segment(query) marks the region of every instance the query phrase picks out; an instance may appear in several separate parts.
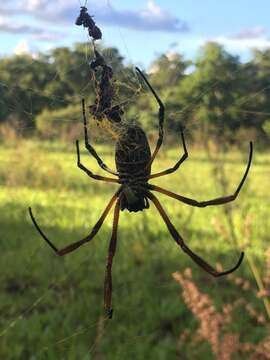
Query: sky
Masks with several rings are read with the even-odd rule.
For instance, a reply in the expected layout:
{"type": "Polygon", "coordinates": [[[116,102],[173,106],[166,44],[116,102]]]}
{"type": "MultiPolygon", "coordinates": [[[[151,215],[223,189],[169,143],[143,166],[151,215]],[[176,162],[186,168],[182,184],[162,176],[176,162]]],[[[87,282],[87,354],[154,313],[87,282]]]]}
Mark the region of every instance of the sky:
{"type": "MultiPolygon", "coordinates": [[[[180,52],[188,59],[194,59],[200,47],[208,41],[215,41],[223,45],[227,51],[240,56],[243,61],[248,59],[252,48],[267,49],[270,45],[270,23],[269,19],[270,7],[270,0],[203,0],[88,0],[87,5],[89,14],[94,16],[96,24],[102,29],[104,46],[116,46],[127,62],[138,66],[149,67],[157,56],[164,53],[180,52]]],[[[85,0],[5,0],[0,3],[0,56],[28,52],[35,54],[41,51],[46,52],[55,47],[64,46],[71,46],[77,42],[83,42],[89,39],[86,30],[74,24],[79,11],[85,0]]]]}

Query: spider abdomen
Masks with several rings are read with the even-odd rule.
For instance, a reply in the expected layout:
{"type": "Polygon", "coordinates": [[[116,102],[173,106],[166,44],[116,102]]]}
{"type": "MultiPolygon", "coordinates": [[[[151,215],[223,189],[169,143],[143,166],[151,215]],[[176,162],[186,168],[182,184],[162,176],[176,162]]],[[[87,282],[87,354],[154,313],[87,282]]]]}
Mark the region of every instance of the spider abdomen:
{"type": "Polygon", "coordinates": [[[148,165],[151,159],[151,153],[148,141],[144,131],[138,126],[134,125],[135,126],[130,126],[124,129],[116,143],[115,157],[116,167],[119,174],[119,178],[124,182],[131,179],[133,180],[147,178],[150,174],[152,168],[148,165]]]}
{"type": "Polygon", "coordinates": [[[144,186],[147,183],[151,170],[150,162],[151,158],[151,152],[147,138],[143,130],[139,126],[135,125],[134,126],[130,126],[124,129],[119,138],[116,144],[115,159],[117,170],[119,174],[119,178],[122,182],[124,186],[123,189],[123,195],[120,206],[122,210],[126,209],[131,212],[135,212],[140,211],[149,207],[149,203],[145,195],[144,186]]]}

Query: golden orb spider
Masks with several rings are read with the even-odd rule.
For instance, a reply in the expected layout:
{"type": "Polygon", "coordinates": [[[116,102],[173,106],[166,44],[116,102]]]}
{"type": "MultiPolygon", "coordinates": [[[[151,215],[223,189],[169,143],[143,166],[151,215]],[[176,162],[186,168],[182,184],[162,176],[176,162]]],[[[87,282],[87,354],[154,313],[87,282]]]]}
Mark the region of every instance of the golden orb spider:
{"type": "Polygon", "coordinates": [[[172,237],[185,253],[191,257],[193,261],[203,268],[208,273],[215,277],[226,275],[236,270],[240,265],[245,254],[242,252],[236,265],[227,271],[219,272],[191,250],[185,243],[183,239],[173,225],[158,199],[152,192],[153,191],[164,194],[186,204],[197,207],[202,207],[225,204],[236,199],[244,183],[249,171],[252,160],[253,147],[251,142],[248,162],[246,170],[241,181],[234,194],[205,201],[198,201],[172,192],[148,183],[148,180],[170,174],[176,171],[188,156],[183,132],[181,132],[184,153],[173,167],[155,174],[151,174],[151,166],[163,142],[163,128],[165,108],[161,100],[145,76],[138,67],[136,70],[145,82],[155,98],[159,106],[159,137],[153,154],[151,155],[150,147],[146,136],[143,130],[137,125],[133,125],[127,126],[116,143],[115,158],[117,171],[110,169],[101,159],[89,141],[87,129],[87,124],[84,99],[82,102],[82,107],[84,126],[85,147],[89,152],[97,161],[100,167],[117,178],[106,177],[94,174],[81,163],[80,159],[79,140],[76,141],[77,157],[77,166],[91,178],[96,180],[120,184],[119,188],[113,196],[106,207],[101,216],[89,234],[82,239],[59,249],[53,244],[43,232],[37,223],[30,207],[29,211],[31,218],[38,232],[57,255],[62,256],[67,254],[77,249],[81,246],[91,241],[98,232],[109,212],[115,203],[112,234],[109,246],[104,285],[104,303],[105,311],[110,319],[113,311],[111,306],[112,298],[112,266],[117,244],[117,232],[120,212],[126,209],[130,212],[136,212],[149,208],[149,200],[154,204],[166,225],[172,237]]]}

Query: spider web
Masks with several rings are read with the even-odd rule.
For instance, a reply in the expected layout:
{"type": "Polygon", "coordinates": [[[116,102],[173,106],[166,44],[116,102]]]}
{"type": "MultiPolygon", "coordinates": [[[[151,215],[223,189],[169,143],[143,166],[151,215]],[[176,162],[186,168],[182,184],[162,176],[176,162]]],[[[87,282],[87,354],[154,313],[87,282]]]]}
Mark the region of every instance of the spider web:
{"type": "MultiPolygon", "coordinates": [[[[62,272],[55,272],[52,278],[42,284],[40,293],[32,295],[31,300],[21,301],[17,298],[14,302],[15,306],[12,316],[2,318],[0,330],[0,341],[4,343],[9,342],[13,335],[13,331],[18,331],[18,329],[29,331],[29,323],[28,319],[36,313],[43,312],[42,308],[47,305],[47,298],[52,296],[56,288],[67,282],[71,275],[77,272],[83,273],[83,268],[89,261],[89,256],[85,253],[82,258],[69,264],[69,268],[62,272]]],[[[79,341],[81,337],[86,338],[91,335],[85,346],[87,350],[84,354],[84,358],[95,356],[100,345],[101,339],[108,325],[108,320],[104,319],[102,307],[102,291],[99,295],[100,310],[100,314],[95,316],[94,321],[92,316],[77,327],[75,331],[67,331],[67,336],[59,336],[54,333],[54,339],[40,346],[38,351],[34,351],[30,349],[25,349],[20,354],[20,358],[25,358],[38,359],[46,357],[50,354],[52,349],[56,349],[60,358],[67,347],[70,348],[79,341]]],[[[24,103],[19,97],[14,97],[12,103],[8,105],[12,113],[20,110],[30,121],[25,125],[18,121],[14,122],[12,126],[16,129],[18,136],[28,137],[35,128],[33,109],[33,98],[35,95],[50,101],[48,109],[53,111],[55,102],[61,102],[64,106],[68,106],[67,101],[63,98],[53,96],[43,91],[38,91],[37,89],[27,88],[18,83],[14,83],[14,89],[17,88],[27,91],[28,96],[24,103]],[[29,125],[32,119],[33,124],[29,125]]],[[[123,76],[126,80],[122,82],[115,80],[115,87],[131,90],[136,96],[143,91],[142,87],[135,72],[128,75],[123,71],[123,76]]],[[[40,253],[46,253],[46,247],[41,250],[42,243],[37,241],[35,247],[23,255],[27,255],[22,263],[25,273],[31,274],[36,257],[40,257],[40,253]]],[[[112,136],[112,130],[107,122],[99,131],[94,131],[94,142],[103,141],[107,135],[112,136]]],[[[10,294],[22,291],[22,297],[27,296],[28,289],[16,289],[17,283],[3,290],[10,294]]],[[[115,104],[126,104],[136,100],[116,95],[115,104]]],[[[85,44],[85,57],[82,61],[82,64],[88,64],[92,59],[89,54],[89,48],[92,44],[85,44]]],[[[140,338],[150,336],[141,334],[127,339],[127,343],[131,344],[140,338]]],[[[85,93],[85,89],[81,89],[75,99],[71,99],[80,103],[81,99],[85,93]]],[[[11,199],[15,202],[18,200],[12,189],[7,189],[11,199]]],[[[77,119],[72,120],[82,126],[82,117],[80,111],[77,119]]],[[[60,73],[56,72],[51,82],[57,82],[60,77],[60,73]]],[[[18,167],[21,160],[19,158],[12,161],[14,167],[18,167]]],[[[8,90],[12,91],[11,87],[2,81],[0,85],[8,90]]],[[[8,232],[2,241],[9,241],[10,237],[8,232]]],[[[106,222],[110,225],[112,219],[112,215],[110,215],[106,222]]],[[[103,249],[105,255],[107,251],[107,243],[105,242],[103,249]]],[[[28,70],[24,64],[21,70],[19,67],[16,71],[28,70]]],[[[114,287],[115,291],[125,285],[122,284],[114,287]]],[[[24,212],[21,210],[21,216],[27,221],[24,212]]],[[[30,69],[34,62],[34,58],[29,65],[30,69]]],[[[98,124],[92,123],[91,126],[96,128],[98,124]]],[[[107,50],[107,56],[110,62],[110,54],[107,50]]],[[[88,36],[85,36],[86,43],[89,42],[88,36]]],[[[52,260],[50,266],[54,267],[54,260],[52,260]]],[[[24,203],[25,211],[29,204],[24,203]]],[[[93,78],[89,80],[89,84],[93,82],[93,78]]],[[[76,67],[68,69],[74,71],[76,67]]],[[[17,146],[24,144],[19,142],[17,146]]],[[[105,264],[105,256],[102,263],[105,264]]],[[[61,127],[59,127],[59,134],[61,131],[61,127]]],[[[80,69],[81,64],[76,68],[80,69]]],[[[102,287],[102,280],[99,285],[102,287]]],[[[12,143],[15,147],[17,143],[12,143]]],[[[67,120],[62,119],[63,123],[67,120]]],[[[118,308],[121,308],[120,303],[118,308]]]]}
{"type": "MultiPolygon", "coordinates": [[[[88,354],[86,356],[94,353],[100,341],[99,336],[103,336],[106,332],[108,324],[103,319],[101,314],[100,318],[96,321],[90,323],[79,327],[78,329],[67,336],[62,338],[56,338],[54,342],[50,342],[47,346],[42,346],[38,353],[32,354],[35,358],[41,358],[53,347],[57,347],[59,352],[59,356],[61,356],[61,348],[70,347],[73,342],[77,342],[82,335],[86,335],[95,329],[97,333],[97,337],[89,346],[88,354]]],[[[28,315],[42,307],[42,305],[48,295],[56,285],[59,286],[62,282],[69,278],[72,273],[80,271],[80,268],[89,261],[88,255],[85,255],[85,258],[78,263],[74,260],[71,269],[65,273],[63,280],[59,279],[57,275],[55,280],[50,282],[41,295],[37,296],[23,312],[19,310],[20,306],[18,306],[19,314],[10,321],[7,321],[5,326],[1,328],[0,338],[4,337],[14,329],[19,323],[23,322],[27,328],[27,319],[28,315]]],[[[134,342],[144,341],[145,338],[153,336],[158,333],[159,329],[151,329],[148,334],[131,337],[125,341],[129,342],[131,347],[134,342]]],[[[26,268],[31,268],[31,262],[39,250],[41,244],[37,243],[36,249],[28,256],[26,268]]],[[[30,130],[29,128],[26,129],[19,125],[18,124],[20,132],[24,133],[30,130]]],[[[31,105],[31,98],[32,94],[35,90],[29,88],[29,101],[31,105]]],[[[24,110],[30,118],[33,116],[31,111],[24,110]]],[[[128,356],[129,354],[121,352],[121,356],[128,356]]],[[[115,287],[114,292],[118,291],[120,287],[115,287]]],[[[116,304],[116,308],[120,308],[121,304],[116,304]]],[[[176,111],[173,115],[175,116],[180,115],[176,111]]],[[[56,100],[52,97],[52,103],[56,100]]],[[[161,286],[166,287],[166,283],[161,286]]],[[[42,96],[46,96],[46,94],[42,94],[42,96]]],[[[218,284],[214,286],[218,288],[218,284]]],[[[15,99],[20,103],[20,100],[15,99]]],[[[194,105],[190,106],[194,108],[194,105]]],[[[79,118],[78,121],[82,121],[79,118]]],[[[101,298],[99,302],[102,302],[101,298]]]]}
{"type": "MultiPolygon", "coordinates": [[[[60,288],[62,284],[68,282],[74,273],[81,273],[88,277],[84,272],[84,267],[91,261],[88,251],[96,251],[96,248],[101,245],[101,239],[96,239],[97,247],[93,250],[89,249],[93,244],[88,245],[88,249],[83,250],[80,258],[74,256],[73,259],[69,260],[64,273],[54,273],[52,278],[44,285],[41,294],[36,294],[31,301],[26,304],[18,302],[15,306],[15,312],[17,314],[10,319],[5,319],[0,329],[0,341],[10,335],[14,329],[18,327],[21,329],[28,327],[28,318],[36,312],[40,312],[44,311],[42,307],[46,302],[46,298],[50,296],[56,288],[60,288]]],[[[33,359],[46,358],[46,354],[50,354],[51,348],[57,348],[60,357],[66,348],[71,348],[79,342],[81,337],[85,340],[91,334],[92,337],[87,346],[88,350],[84,354],[84,359],[93,358],[90,356],[99,356],[98,350],[107,333],[112,333],[115,322],[109,322],[103,318],[102,311],[102,295],[99,289],[99,294],[96,298],[100,303],[100,314],[90,321],[87,319],[82,323],[77,326],[76,330],[72,331],[66,331],[67,335],[62,337],[55,336],[55,340],[50,340],[46,346],[42,345],[38,352],[32,353],[30,348],[28,351],[33,359]]],[[[131,350],[119,350],[118,354],[120,358],[127,358],[133,355],[134,344],[147,342],[151,343],[151,339],[156,336],[159,337],[160,330],[159,326],[155,324],[151,324],[144,328],[133,336],[129,335],[125,340],[125,349],[129,347],[131,350]]],[[[132,76],[131,72],[122,74],[126,81],[120,82],[116,79],[115,86],[131,89],[135,93],[135,98],[126,98],[117,94],[115,104],[136,102],[136,96],[150,96],[146,88],[141,85],[135,72],[132,76]]],[[[19,105],[25,114],[31,119],[33,118],[32,104],[32,96],[37,94],[42,97],[47,97],[46,92],[38,93],[36,89],[32,89],[28,88],[29,102],[27,108],[21,101],[21,99],[14,99],[14,103],[10,105],[11,110],[16,110],[19,105]]],[[[32,265],[33,262],[40,252],[41,242],[37,241],[33,250],[27,254],[27,259],[23,262],[25,271],[31,273],[32,265]]],[[[144,313],[144,307],[134,309],[128,308],[126,304],[122,306],[120,301],[115,301],[114,308],[122,314],[135,311],[139,315],[144,313]]],[[[168,277],[164,279],[159,280],[151,286],[164,289],[164,296],[166,296],[166,290],[175,289],[168,277]]],[[[94,142],[103,141],[107,133],[111,137],[111,130],[108,123],[106,127],[102,127],[99,132],[94,132],[94,142]]],[[[180,111],[170,111],[167,116],[176,118],[183,115],[183,113],[192,111],[197,107],[196,101],[180,111]]],[[[25,136],[33,130],[34,126],[34,121],[32,126],[25,127],[19,123],[16,124],[18,132],[25,136]]],[[[125,283],[117,281],[114,287],[114,294],[116,294],[126,287],[125,283]]],[[[189,212],[182,220],[182,225],[187,226],[191,217],[193,216],[193,212],[189,212]]],[[[214,82],[209,88],[204,90],[200,96],[212,91],[220,85],[214,82]]],[[[147,228],[148,215],[144,214],[135,221],[142,222],[147,228]]],[[[186,132],[192,131],[192,127],[197,127],[196,119],[186,125],[186,132]]],[[[85,57],[81,63],[90,63],[88,45],[86,45],[85,57]]],[[[51,105],[53,108],[55,101],[62,101],[65,106],[65,99],[50,97],[51,105]]],[[[247,96],[242,99],[242,105],[252,101],[253,97],[247,96]]],[[[85,90],[84,88],[76,97],[79,104],[85,90]]],[[[215,282],[210,280],[211,285],[218,291],[220,285],[215,282]]],[[[81,115],[79,112],[78,117],[74,122],[82,124],[81,115]]],[[[103,251],[105,255],[108,241],[103,241],[103,251]]],[[[270,85],[269,85],[253,96],[255,97],[266,90],[270,85]]],[[[112,215],[110,215],[106,222],[110,225],[112,219],[112,215]]],[[[61,315],[66,315],[69,313],[64,311],[60,307],[61,315]]],[[[57,81],[59,74],[55,73],[53,81],[57,81]]],[[[54,268],[56,263],[53,259],[50,265],[54,268]]],[[[46,254],[45,245],[42,249],[42,255],[46,254]]],[[[39,216],[41,217],[42,206],[39,210],[39,216]]],[[[6,83],[1,83],[1,87],[6,87],[6,83]]],[[[89,311],[91,310],[91,304],[87,304],[89,311]]],[[[20,159],[12,163],[14,164],[19,163],[20,159]]],[[[57,236],[61,236],[61,228],[57,236]]],[[[54,305],[57,309],[58,305],[56,301],[54,305]]],[[[109,239],[108,231],[105,237],[109,239]]],[[[14,86],[22,86],[19,84],[14,84],[14,86]]],[[[96,258],[94,263],[98,265],[96,258]]],[[[175,297],[179,296],[176,291],[175,297]]],[[[29,204],[25,204],[26,209],[29,204]]],[[[174,246],[171,242],[169,246],[174,246]]],[[[95,123],[90,126],[96,126],[95,123]]],[[[11,199],[13,195],[11,190],[11,199]]],[[[46,326],[43,324],[45,331],[46,326]]],[[[165,125],[169,128],[169,124],[165,125]]],[[[128,54],[128,47],[126,46],[128,54]]],[[[92,78],[89,83],[93,81],[92,78]]]]}

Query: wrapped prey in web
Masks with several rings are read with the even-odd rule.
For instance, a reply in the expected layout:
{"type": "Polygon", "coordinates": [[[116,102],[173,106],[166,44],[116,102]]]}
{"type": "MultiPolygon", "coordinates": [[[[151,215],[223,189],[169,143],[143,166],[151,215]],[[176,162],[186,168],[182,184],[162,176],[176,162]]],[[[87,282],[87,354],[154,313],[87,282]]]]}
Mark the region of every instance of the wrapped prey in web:
{"type": "Polygon", "coordinates": [[[115,95],[115,91],[113,77],[113,71],[111,67],[107,65],[105,60],[103,56],[95,49],[95,59],[91,62],[90,66],[93,71],[98,72],[100,69],[99,79],[95,81],[96,95],[97,93],[96,99],[94,105],[89,106],[90,113],[96,120],[100,121],[104,118],[107,118],[110,122],[117,123],[121,122],[121,117],[124,112],[120,105],[113,105],[113,100],[115,95]]]}

